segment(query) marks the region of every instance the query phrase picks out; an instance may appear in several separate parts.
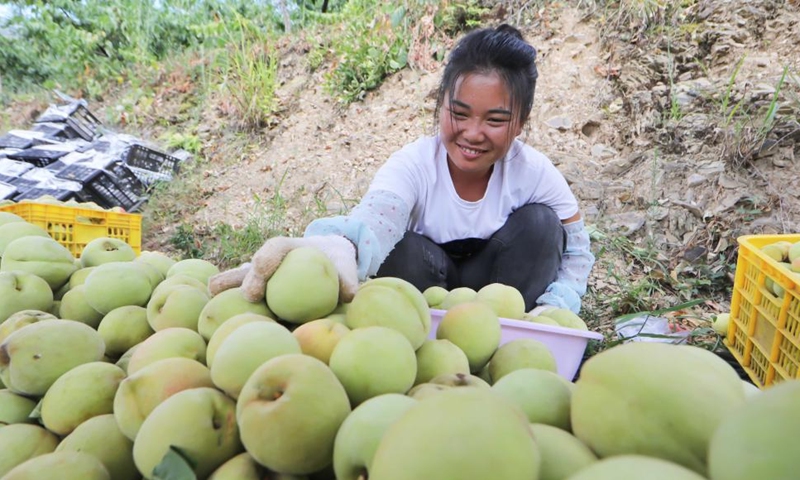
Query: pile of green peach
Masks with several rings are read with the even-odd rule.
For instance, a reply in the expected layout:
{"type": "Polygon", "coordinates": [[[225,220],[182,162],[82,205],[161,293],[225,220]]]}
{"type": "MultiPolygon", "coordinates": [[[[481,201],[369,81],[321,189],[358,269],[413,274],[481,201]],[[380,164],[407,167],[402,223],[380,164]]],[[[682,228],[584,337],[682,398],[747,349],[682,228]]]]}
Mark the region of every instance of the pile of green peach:
{"type": "MultiPolygon", "coordinates": [[[[800,241],[794,243],[783,240],[764,245],[759,249],[765,254],[777,262],[791,274],[796,275],[800,274],[800,241]]],[[[764,279],[766,288],[778,297],[783,297],[785,290],[784,286],[776,282],[768,276],[764,279]]]]}
{"type": "Polygon", "coordinates": [[[264,301],[249,303],[237,287],[212,296],[206,285],[218,269],[206,260],[175,260],[155,251],[137,254],[126,244],[109,238],[89,242],[78,260],[20,220],[0,215],[0,405],[0,479],[234,479],[443,480],[473,478],[502,480],[713,479],[793,478],[799,449],[790,439],[800,427],[800,382],[787,382],[763,392],[749,389],[725,361],[697,347],[638,342],[611,347],[586,362],[576,383],[557,375],[553,354],[533,338],[500,344],[500,317],[508,318],[510,301],[496,301],[493,290],[512,296],[507,288],[492,287],[476,298],[449,306],[431,340],[430,304],[425,295],[403,280],[383,277],[363,282],[351,303],[338,303],[338,277],[328,258],[317,250],[301,248],[289,252],[267,284],[264,301]]]}
{"type": "Polygon", "coordinates": [[[587,325],[579,316],[570,310],[563,308],[552,308],[534,316],[529,312],[525,312],[525,302],[521,293],[514,287],[498,283],[494,283],[486,286],[477,291],[468,287],[458,287],[449,291],[441,286],[431,286],[422,293],[429,307],[433,309],[447,310],[462,303],[479,301],[488,304],[500,318],[515,320],[587,331],[587,325]]]}

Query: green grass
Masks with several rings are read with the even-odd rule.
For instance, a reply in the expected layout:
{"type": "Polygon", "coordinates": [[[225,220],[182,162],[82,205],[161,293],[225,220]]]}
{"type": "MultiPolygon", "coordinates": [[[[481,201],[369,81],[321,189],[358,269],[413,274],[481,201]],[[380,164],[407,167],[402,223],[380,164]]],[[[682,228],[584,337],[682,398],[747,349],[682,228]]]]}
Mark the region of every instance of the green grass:
{"type": "Polygon", "coordinates": [[[222,63],[219,82],[228,97],[232,99],[237,110],[239,122],[244,128],[257,129],[266,125],[276,108],[275,91],[277,87],[278,63],[278,54],[272,45],[273,36],[254,23],[238,14],[233,14],[233,27],[225,26],[224,33],[226,48],[221,52],[222,63]]]}

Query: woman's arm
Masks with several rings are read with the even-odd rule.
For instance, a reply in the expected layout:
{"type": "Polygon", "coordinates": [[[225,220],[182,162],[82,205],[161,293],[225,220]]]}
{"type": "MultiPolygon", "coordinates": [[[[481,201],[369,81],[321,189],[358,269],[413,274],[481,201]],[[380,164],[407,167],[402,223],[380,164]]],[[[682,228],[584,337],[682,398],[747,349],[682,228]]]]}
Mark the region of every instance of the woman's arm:
{"type": "Polygon", "coordinates": [[[409,224],[410,210],[404,200],[394,193],[386,190],[370,190],[349,215],[317,219],[310,223],[304,233],[304,237],[320,235],[340,235],[350,240],[356,246],[359,281],[363,281],[377,272],[380,266],[394,247],[402,238],[409,224]]]}
{"type": "Polygon", "coordinates": [[[566,247],[562,257],[562,262],[555,280],[535,302],[539,305],[546,305],[569,309],[578,314],[581,307],[581,298],[586,292],[589,273],[596,260],[590,249],[590,240],[580,213],[578,213],[562,222],[566,236],[566,247]]]}

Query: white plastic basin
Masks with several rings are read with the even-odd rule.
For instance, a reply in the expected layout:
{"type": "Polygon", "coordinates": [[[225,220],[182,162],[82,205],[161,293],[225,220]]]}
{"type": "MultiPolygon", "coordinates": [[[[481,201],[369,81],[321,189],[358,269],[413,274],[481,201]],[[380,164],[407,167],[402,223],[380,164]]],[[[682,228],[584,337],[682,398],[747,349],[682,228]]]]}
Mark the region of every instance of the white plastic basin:
{"type": "MultiPolygon", "coordinates": [[[[598,333],[510,319],[500,318],[501,330],[500,346],[515,339],[528,338],[540,341],[546,345],[554,355],[557,365],[558,374],[570,381],[574,379],[579,367],[589,340],[603,340],[603,336],[598,333]]],[[[446,312],[445,310],[431,309],[431,329],[429,339],[435,339],[439,322],[446,312]]]]}

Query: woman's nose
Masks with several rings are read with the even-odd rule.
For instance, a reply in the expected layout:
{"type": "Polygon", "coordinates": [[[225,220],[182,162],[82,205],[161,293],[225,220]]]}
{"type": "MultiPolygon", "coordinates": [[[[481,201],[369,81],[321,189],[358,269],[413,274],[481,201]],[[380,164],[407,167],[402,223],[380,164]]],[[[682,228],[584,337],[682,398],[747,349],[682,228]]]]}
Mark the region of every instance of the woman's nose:
{"type": "Polygon", "coordinates": [[[475,119],[468,119],[462,123],[462,136],[465,140],[476,143],[482,139],[482,126],[480,121],[475,119]]]}

